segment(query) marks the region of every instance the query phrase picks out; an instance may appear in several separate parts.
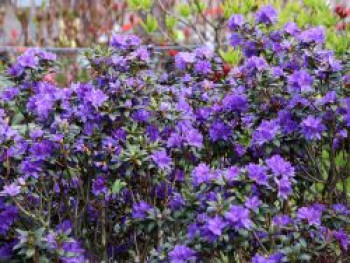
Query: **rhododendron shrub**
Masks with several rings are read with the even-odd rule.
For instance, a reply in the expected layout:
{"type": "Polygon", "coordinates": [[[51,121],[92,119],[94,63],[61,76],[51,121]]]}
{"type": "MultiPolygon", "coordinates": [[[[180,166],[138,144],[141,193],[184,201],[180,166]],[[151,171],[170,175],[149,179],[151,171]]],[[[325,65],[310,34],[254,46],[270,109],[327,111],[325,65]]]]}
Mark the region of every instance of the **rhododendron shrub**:
{"type": "Polygon", "coordinates": [[[120,262],[297,262],[346,261],[350,242],[348,230],[350,210],[348,206],[350,101],[346,93],[348,64],[335,59],[332,52],[323,49],[324,33],[322,28],[313,28],[302,31],[290,22],[278,31],[271,29],[279,14],[268,5],[257,11],[254,24],[246,22],[244,16],[234,15],[229,22],[232,45],[242,50],[244,57],[239,65],[225,75],[220,57],[205,47],[189,52],[181,52],[175,57],[174,70],[167,72],[153,63],[153,48],[142,46],[140,39],[134,36],[114,36],[109,47],[97,47],[85,53],[90,62],[91,82],[73,83],[68,87],[58,87],[42,78],[54,69],[57,62],[53,54],[34,49],[26,52],[6,72],[14,84],[2,92],[0,104],[0,167],[1,181],[0,214],[0,260],[44,262],[97,262],[110,260],[120,262]]]}

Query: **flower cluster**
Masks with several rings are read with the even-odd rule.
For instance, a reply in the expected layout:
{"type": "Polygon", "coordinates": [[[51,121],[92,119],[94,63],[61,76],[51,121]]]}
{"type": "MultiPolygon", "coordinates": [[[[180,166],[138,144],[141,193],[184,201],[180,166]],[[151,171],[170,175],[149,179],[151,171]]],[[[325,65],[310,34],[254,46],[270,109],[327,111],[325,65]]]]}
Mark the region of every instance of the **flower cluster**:
{"type": "Polygon", "coordinates": [[[345,259],[350,240],[348,232],[350,209],[346,206],[349,157],[350,101],[346,94],[348,65],[323,48],[324,32],[322,28],[313,28],[302,31],[290,22],[281,29],[275,27],[278,15],[271,5],[257,11],[253,25],[242,15],[234,15],[229,22],[231,44],[244,53],[241,63],[226,74],[220,57],[205,46],[190,52],[181,52],[176,56],[172,70],[168,72],[154,65],[151,46],[145,47],[137,36],[113,36],[109,47],[96,47],[85,54],[90,62],[91,82],[73,83],[68,87],[59,87],[44,80],[44,76],[56,63],[54,55],[31,49],[19,57],[7,73],[13,84],[0,94],[0,216],[3,220],[0,226],[0,259],[18,261],[29,259],[57,262],[75,262],[111,260],[142,262],[229,262],[239,259],[245,262],[289,262],[316,261],[326,258],[345,259]]]}

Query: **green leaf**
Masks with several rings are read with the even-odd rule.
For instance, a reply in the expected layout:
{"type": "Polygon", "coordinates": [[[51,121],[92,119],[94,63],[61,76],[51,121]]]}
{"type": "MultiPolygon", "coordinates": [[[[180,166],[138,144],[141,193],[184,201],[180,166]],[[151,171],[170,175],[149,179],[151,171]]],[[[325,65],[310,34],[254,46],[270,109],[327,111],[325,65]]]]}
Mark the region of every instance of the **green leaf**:
{"type": "Polygon", "coordinates": [[[223,50],[219,50],[219,53],[222,59],[227,63],[231,65],[237,65],[240,61],[242,57],[242,53],[240,50],[236,49],[231,49],[231,48],[224,52],[223,50]]]}
{"type": "Polygon", "coordinates": [[[118,179],[113,183],[111,191],[112,194],[119,194],[122,190],[123,189],[125,188],[127,184],[119,179],[118,179]]]}
{"type": "Polygon", "coordinates": [[[181,4],[183,5],[179,5],[179,9],[178,9],[181,16],[186,18],[190,16],[191,12],[190,7],[187,5],[181,4]]]}
{"type": "Polygon", "coordinates": [[[141,0],[127,0],[127,2],[128,6],[132,9],[139,9],[141,6],[141,0]]]}
{"type": "Polygon", "coordinates": [[[25,256],[26,254],[26,258],[32,258],[33,257],[35,253],[35,249],[34,248],[32,249],[33,248],[27,250],[25,256]]]}
{"type": "Polygon", "coordinates": [[[158,24],[157,20],[154,16],[150,15],[147,15],[146,22],[141,22],[142,27],[146,30],[146,32],[150,34],[155,32],[158,28],[158,24]]]}
{"type": "Polygon", "coordinates": [[[174,27],[175,27],[177,23],[177,19],[174,17],[167,15],[165,18],[165,24],[168,29],[174,29],[174,27]]]}

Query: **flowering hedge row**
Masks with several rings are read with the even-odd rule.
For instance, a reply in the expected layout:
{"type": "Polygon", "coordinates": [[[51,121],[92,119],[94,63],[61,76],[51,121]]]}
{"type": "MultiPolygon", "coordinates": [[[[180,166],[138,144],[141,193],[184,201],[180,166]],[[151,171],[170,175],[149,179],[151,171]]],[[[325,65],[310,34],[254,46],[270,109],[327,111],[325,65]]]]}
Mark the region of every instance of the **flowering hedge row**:
{"type": "Polygon", "coordinates": [[[256,13],[255,24],[248,23],[243,15],[233,15],[229,22],[232,46],[242,50],[244,57],[239,65],[227,73],[219,56],[205,48],[176,55],[173,72],[165,72],[151,64],[152,47],[144,47],[136,36],[115,36],[108,47],[96,47],[85,54],[91,63],[91,82],[59,87],[43,80],[45,75],[53,70],[57,60],[53,54],[34,49],[23,54],[7,72],[14,85],[1,93],[0,110],[0,171],[1,177],[0,218],[0,260],[44,262],[97,262],[110,259],[120,262],[315,262],[325,260],[345,262],[348,258],[350,210],[347,205],[350,164],[349,149],[350,99],[346,94],[349,82],[347,61],[336,61],[331,50],[323,50],[324,34],[322,27],[300,31],[294,23],[288,23],[281,29],[273,27],[278,13],[270,6],[265,6],[256,13]]]}

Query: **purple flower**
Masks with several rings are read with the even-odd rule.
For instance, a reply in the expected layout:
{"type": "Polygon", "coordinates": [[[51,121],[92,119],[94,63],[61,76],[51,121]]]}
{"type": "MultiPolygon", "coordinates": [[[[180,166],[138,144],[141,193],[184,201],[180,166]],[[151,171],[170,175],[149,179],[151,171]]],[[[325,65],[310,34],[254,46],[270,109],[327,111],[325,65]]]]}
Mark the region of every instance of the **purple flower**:
{"type": "Polygon", "coordinates": [[[309,44],[311,43],[322,44],[325,42],[325,33],[323,28],[321,27],[314,27],[316,28],[311,28],[304,31],[299,35],[299,40],[304,43],[309,44]]]}
{"type": "Polygon", "coordinates": [[[306,71],[302,70],[301,70],[293,73],[292,75],[288,77],[289,89],[290,92],[308,92],[313,91],[312,84],[313,86],[314,79],[313,77],[309,75],[306,71]]]}
{"type": "Polygon", "coordinates": [[[300,30],[298,27],[296,23],[292,22],[289,22],[284,25],[284,31],[290,35],[293,36],[297,36],[295,35],[299,34],[300,30]]]}
{"type": "Polygon", "coordinates": [[[20,91],[19,89],[15,87],[10,87],[12,88],[8,88],[2,91],[0,97],[3,101],[11,101],[18,95],[20,91]]]}
{"type": "Polygon", "coordinates": [[[212,234],[217,236],[221,236],[223,230],[227,224],[221,217],[221,216],[218,216],[218,215],[213,218],[209,219],[206,225],[206,227],[212,234]]]}
{"type": "Polygon", "coordinates": [[[8,261],[9,262],[10,262],[12,257],[14,253],[14,246],[15,246],[17,242],[7,242],[1,246],[0,247],[0,260],[4,262],[8,261]]]}
{"type": "Polygon", "coordinates": [[[350,209],[349,209],[343,204],[334,204],[332,207],[335,212],[339,214],[348,215],[350,215],[350,209]]]}
{"type": "Polygon", "coordinates": [[[140,201],[140,202],[133,205],[132,216],[133,219],[141,219],[141,220],[146,218],[149,211],[150,211],[154,208],[152,206],[147,203],[143,201],[140,201]]]}
{"type": "Polygon", "coordinates": [[[246,96],[241,94],[227,94],[222,101],[222,106],[225,110],[241,112],[245,112],[247,109],[248,105],[246,96]]]}
{"type": "Polygon", "coordinates": [[[244,40],[241,34],[236,33],[232,33],[234,34],[231,34],[230,39],[229,37],[230,43],[233,47],[237,47],[241,46],[244,42],[244,40]]]}
{"type": "Polygon", "coordinates": [[[292,186],[290,180],[284,177],[281,179],[276,181],[278,188],[278,197],[282,199],[283,200],[287,200],[288,198],[292,193],[292,186]]]}
{"type": "Polygon", "coordinates": [[[169,169],[171,164],[171,159],[167,154],[165,150],[161,150],[153,153],[151,157],[152,159],[157,165],[160,169],[169,169]]]}
{"type": "Polygon", "coordinates": [[[258,46],[256,42],[249,40],[250,41],[246,41],[243,46],[243,52],[246,57],[257,56],[259,55],[259,51],[260,51],[258,46]]]}
{"type": "Polygon", "coordinates": [[[316,139],[320,140],[322,135],[322,132],[326,129],[324,125],[322,123],[321,119],[315,117],[311,115],[310,114],[307,118],[302,121],[301,126],[301,131],[303,135],[304,135],[306,139],[311,140],[316,139]]]}
{"type": "Polygon", "coordinates": [[[196,259],[196,252],[190,248],[184,245],[176,245],[170,253],[169,251],[169,257],[170,263],[184,263],[197,260],[196,259]]]}
{"type": "Polygon", "coordinates": [[[180,147],[184,144],[183,143],[181,135],[176,132],[173,132],[170,136],[167,141],[167,147],[169,148],[173,148],[180,147]]]}
{"type": "Polygon", "coordinates": [[[56,60],[57,56],[56,54],[51,52],[47,52],[40,50],[38,53],[38,55],[41,59],[46,60],[52,61],[56,60]]]}
{"type": "Polygon", "coordinates": [[[262,203],[257,196],[254,196],[250,198],[245,202],[245,207],[250,209],[253,210],[257,209],[262,203]]]}
{"type": "Polygon", "coordinates": [[[171,198],[169,202],[169,205],[172,210],[178,210],[183,206],[185,205],[185,201],[181,195],[182,194],[176,193],[171,197],[171,198]]]}
{"type": "Polygon", "coordinates": [[[340,244],[343,249],[346,250],[347,250],[350,245],[350,238],[348,234],[343,230],[338,230],[340,231],[334,231],[333,234],[334,236],[340,244]]]}
{"type": "Polygon", "coordinates": [[[189,146],[198,147],[196,148],[201,148],[203,145],[203,137],[201,133],[197,130],[195,129],[191,129],[186,133],[184,134],[184,138],[189,146]]]}
{"type": "Polygon", "coordinates": [[[103,176],[98,176],[96,180],[93,183],[92,189],[92,193],[96,196],[103,194],[103,195],[107,194],[108,190],[107,186],[106,185],[106,178],[103,176]]]}
{"type": "Polygon", "coordinates": [[[195,62],[195,55],[194,53],[184,52],[179,52],[175,58],[175,62],[176,68],[180,70],[184,70],[188,64],[191,64],[195,62]]]}
{"type": "Polygon", "coordinates": [[[317,101],[316,103],[320,105],[323,105],[335,103],[336,101],[337,96],[335,91],[331,91],[329,92],[324,96],[318,100],[317,101]]]}
{"type": "Polygon", "coordinates": [[[205,75],[210,73],[211,71],[211,66],[210,62],[209,62],[205,60],[200,60],[195,64],[194,69],[194,70],[197,74],[201,74],[205,75]]]}
{"type": "Polygon", "coordinates": [[[281,77],[282,77],[284,73],[282,68],[277,66],[276,67],[272,67],[271,69],[273,76],[278,77],[276,78],[281,77]]]}
{"type": "Polygon", "coordinates": [[[134,35],[114,35],[111,40],[110,45],[118,49],[124,50],[133,47],[137,47],[141,45],[141,39],[138,37],[134,35]]]}
{"type": "Polygon", "coordinates": [[[266,5],[268,6],[264,6],[258,11],[257,12],[255,18],[256,23],[270,25],[275,23],[277,19],[277,11],[270,5],[266,5]]]}
{"type": "Polygon", "coordinates": [[[217,121],[213,123],[209,131],[210,137],[213,142],[215,142],[221,139],[225,141],[228,140],[228,139],[232,132],[232,130],[229,126],[224,123],[220,121],[217,121]]]}
{"type": "Polygon", "coordinates": [[[152,142],[157,140],[158,138],[159,140],[159,132],[158,128],[154,125],[151,125],[146,128],[146,132],[147,136],[152,142]]]}
{"type": "Polygon", "coordinates": [[[194,186],[198,186],[203,183],[207,183],[211,181],[212,177],[211,171],[209,167],[205,164],[204,163],[200,163],[197,167],[196,166],[192,172],[192,178],[193,184],[194,186]]]}
{"type": "Polygon", "coordinates": [[[273,217],[272,222],[273,224],[277,226],[282,227],[284,226],[292,223],[292,218],[291,220],[290,216],[286,215],[277,215],[273,217]]]}
{"type": "Polygon", "coordinates": [[[237,30],[237,29],[245,24],[245,19],[243,15],[241,14],[235,14],[233,15],[232,15],[228,22],[228,25],[229,29],[233,30],[233,31],[237,30]]]}
{"type": "Polygon", "coordinates": [[[282,262],[283,256],[283,254],[281,253],[276,253],[269,256],[270,257],[265,257],[258,254],[254,254],[256,255],[252,258],[252,263],[278,263],[282,262]]]}
{"type": "Polygon", "coordinates": [[[259,71],[265,70],[268,66],[268,65],[265,59],[261,57],[253,56],[246,60],[245,67],[250,70],[254,70],[255,69],[259,71]]]}
{"type": "Polygon", "coordinates": [[[271,120],[269,121],[263,120],[256,130],[254,132],[252,138],[252,143],[255,144],[262,145],[266,143],[267,142],[272,141],[275,137],[280,128],[276,120],[271,120]]]}
{"type": "Polygon", "coordinates": [[[123,128],[119,128],[119,129],[114,130],[112,134],[113,136],[116,140],[124,142],[126,139],[127,134],[125,130],[123,128]]]}
{"type": "Polygon", "coordinates": [[[298,123],[292,119],[292,113],[291,115],[290,111],[284,110],[280,110],[278,114],[278,121],[280,126],[282,130],[285,134],[290,134],[294,132],[298,129],[298,123]]]}
{"type": "Polygon", "coordinates": [[[107,102],[108,96],[103,93],[103,91],[96,89],[91,89],[90,91],[85,94],[85,98],[87,102],[89,102],[96,108],[100,107],[106,100],[107,102]]]}
{"type": "Polygon", "coordinates": [[[149,118],[151,117],[151,113],[145,109],[139,109],[133,113],[132,116],[133,119],[138,122],[148,122],[149,118]]]}
{"type": "Polygon", "coordinates": [[[302,220],[306,220],[310,225],[320,226],[321,225],[321,221],[322,211],[313,207],[302,207],[298,209],[297,214],[297,218],[302,220]]]}
{"type": "Polygon", "coordinates": [[[39,60],[37,56],[31,52],[28,52],[27,50],[27,52],[18,57],[17,62],[18,62],[20,66],[25,67],[31,68],[33,69],[37,67],[39,63],[39,60]]]}
{"type": "Polygon", "coordinates": [[[24,72],[24,68],[19,64],[14,64],[14,65],[8,68],[7,70],[7,74],[10,76],[17,77],[21,76],[24,72]]]}
{"type": "Polygon", "coordinates": [[[250,219],[249,210],[241,206],[235,205],[231,205],[231,206],[228,212],[225,213],[225,218],[236,227],[239,228],[243,227],[248,229],[251,228],[252,224],[252,222],[250,219]]]}
{"type": "Polygon", "coordinates": [[[224,175],[225,180],[227,180],[229,182],[235,181],[236,178],[239,177],[240,173],[240,169],[236,166],[232,166],[228,168],[224,175]]]}
{"type": "Polygon", "coordinates": [[[268,176],[267,175],[267,170],[265,166],[254,164],[250,164],[246,166],[246,169],[248,173],[249,178],[257,183],[257,184],[262,185],[267,185],[268,176]]]}
{"type": "Polygon", "coordinates": [[[294,169],[291,164],[291,163],[286,161],[279,155],[275,155],[265,161],[268,166],[272,171],[275,176],[286,177],[294,177],[294,169]]]}
{"type": "Polygon", "coordinates": [[[21,187],[15,184],[16,183],[11,183],[10,185],[6,185],[4,186],[2,191],[1,192],[0,191],[1,195],[5,196],[9,196],[13,197],[19,195],[21,191],[21,187]]]}

